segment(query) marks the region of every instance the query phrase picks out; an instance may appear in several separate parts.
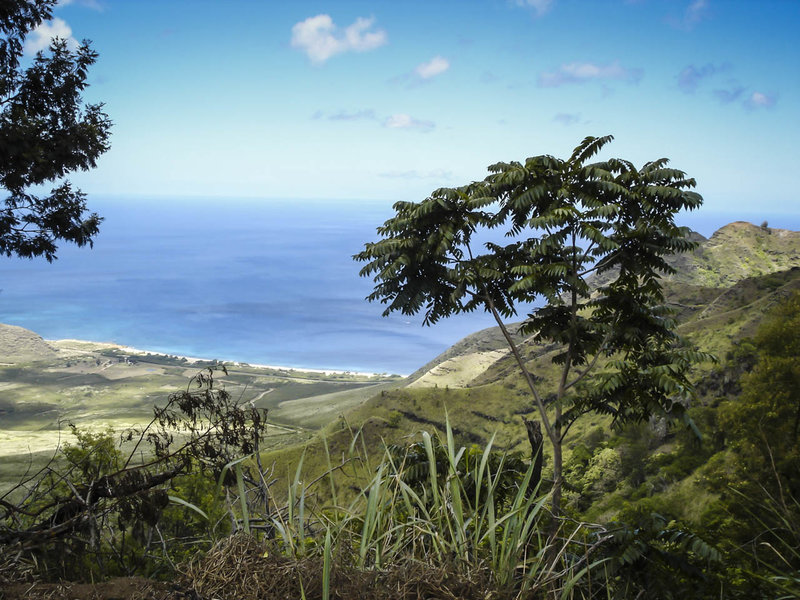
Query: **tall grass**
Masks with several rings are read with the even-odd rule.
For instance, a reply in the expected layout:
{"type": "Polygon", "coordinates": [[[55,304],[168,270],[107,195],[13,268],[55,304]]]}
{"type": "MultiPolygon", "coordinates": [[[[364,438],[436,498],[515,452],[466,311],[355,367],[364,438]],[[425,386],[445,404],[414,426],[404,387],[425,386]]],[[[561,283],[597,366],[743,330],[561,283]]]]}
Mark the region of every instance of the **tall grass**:
{"type": "Polygon", "coordinates": [[[741,497],[743,503],[754,505],[749,511],[755,523],[760,526],[761,532],[749,550],[754,557],[758,571],[755,575],[775,596],[776,600],[791,600],[800,598],[800,502],[790,495],[785,496],[779,486],[779,494],[772,494],[763,486],[759,485],[757,501],[735,489],[732,491],[741,497]]]}
{"type": "Polygon", "coordinates": [[[323,557],[323,596],[330,595],[330,571],[339,560],[362,570],[378,570],[412,561],[442,566],[463,577],[479,576],[491,581],[494,588],[521,595],[534,590],[545,591],[549,597],[570,598],[575,596],[576,585],[592,566],[584,553],[570,551],[582,529],[578,524],[554,537],[548,535],[551,518],[545,507],[549,496],[527,492],[534,467],[530,466],[520,479],[518,471],[509,472],[506,455],[494,451],[494,436],[482,451],[472,451],[468,458],[464,447],[457,447],[448,420],[444,439],[435,438],[425,431],[420,434],[425,457],[423,477],[419,477],[419,464],[412,465],[407,451],[404,455],[385,449],[377,466],[371,469],[361,431],[355,431],[346,461],[354,466],[367,483],[347,505],[339,506],[340,486],[326,446],[328,473],[310,484],[303,483],[303,456],[298,463],[293,480],[289,482],[287,505],[271,517],[283,553],[299,558],[315,553],[323,557]],[[332,503],[321,506],[314,504],[312,486],[325,479],[332,503]],[[513,493],[508,493],[508,477],[517,477],[513,493]]]}

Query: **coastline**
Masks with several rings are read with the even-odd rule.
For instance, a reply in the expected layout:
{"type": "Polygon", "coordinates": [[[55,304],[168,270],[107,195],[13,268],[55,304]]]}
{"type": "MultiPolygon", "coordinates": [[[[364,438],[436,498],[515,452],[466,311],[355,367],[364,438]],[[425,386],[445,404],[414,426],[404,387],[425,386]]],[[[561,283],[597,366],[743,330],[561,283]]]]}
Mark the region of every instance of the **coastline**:
{"type": "Polygon", "coordinates": [[[208,362],[216,360],[223,364],[258,369],[277,371],[285,371],[293,373],[310,373],[322,375],[349,375],[361,377],[384,377],[388,375],[398,375],[405,378],[407,374],[395,374],[361,371],[293,367],[280,365],[271,365],[213,358],[205,358],[143,349],[111,342],[101,342],[89,340],[67,338],[65,339],[43,339],[47,344],[60,349],[64,346],[68,347],[76,345],[85,346],[87,350],[94,349],[116,350],[132,356],[145,356],[149,354],[157,356],[176,358],[180,360],[184,360],[189,364],[195,364],[199,362],[208,362]]]}
{"type": "MultiPolygon", "coordinates": [[[[21,326],[0,324],[0,392],[0,461],[16,460],[23,470],[30,453],[54,452],[70,434],[63,426],[68,422],[94,432],[123,431],[135,426],[145,426],[153,420],[152,408],[178,390],[184,389],[197,372],[215,364],[225,365],[227,373],[216,376],[229,392],[240,400],[270,411],[270,436],[283,444],[284,437],[322,427],[338,415],[361,403],[386,386],[403,384],[401,377],[363,371],[291,367],[183,355],[114,343],[71,338],[47,339],[21,326]]],[[[0,475],[0,494],[8,478],[0,475]]]]}

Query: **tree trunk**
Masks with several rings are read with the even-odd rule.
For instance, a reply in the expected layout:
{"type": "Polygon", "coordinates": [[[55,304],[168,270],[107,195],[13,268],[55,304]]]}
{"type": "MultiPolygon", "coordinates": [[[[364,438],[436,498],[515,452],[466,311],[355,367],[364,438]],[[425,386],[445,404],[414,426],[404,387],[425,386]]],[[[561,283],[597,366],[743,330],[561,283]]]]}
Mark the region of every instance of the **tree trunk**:
{"type": "Polygon", "coordinates": [[[531,446],[531,462],[533,465],[533,472],[528,484],[527,493],[527,497],[531,497],[536,491],[540,483],[543,463],[543,436],[540,423],[536,420],[530,421],[523,416],[522,418],[526,428],[530,446],[531,446]]]}
{"type": "Polygon", "coordinates": [[[553,480],[552,507],[553,515],[557,518],[561,516],[561,505],[563,480],[562,450],[561,443],[553,444],[553,480]]]}
{"type": "Polygon", "coordinates": [[[561,422],[562,413],[561,408],[561,401],[563,397],[564,381],[562,380],[560,387],[558,399],[556,401],[553,429],[555,436],[555,440],[553,443],[553,482],[552,503],[553,515],[558,519],[561,515],[561,506],[563,479],[562,429],[561,422]]]}

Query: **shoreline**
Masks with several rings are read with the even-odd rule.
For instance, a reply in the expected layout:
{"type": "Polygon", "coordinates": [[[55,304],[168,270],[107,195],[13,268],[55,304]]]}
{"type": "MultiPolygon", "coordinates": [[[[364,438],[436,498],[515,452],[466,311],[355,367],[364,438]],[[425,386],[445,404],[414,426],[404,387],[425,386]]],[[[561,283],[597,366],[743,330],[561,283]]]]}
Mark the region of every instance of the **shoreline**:
{"type": "Polygon", "coordinates": [[[297,373],[311,373],[325,375],[351,375],[361,377],[390,377],[394,376],[407,377],[407,375],[361,371],[293,367],[281,365],[271,365],[213,358],[196,357],[159,351],[148,350],[111,342],[99,342],[95,341],[69,338],[63,339],[43,339],[46,343],[51,344],[58,348],[60,344],[80,344],[105,349],[114,349],[135,356],[151,355],[184,359],[189,363],[208,362],[216,360],[223,364],[277,371],[285,371],[297,373]]]}

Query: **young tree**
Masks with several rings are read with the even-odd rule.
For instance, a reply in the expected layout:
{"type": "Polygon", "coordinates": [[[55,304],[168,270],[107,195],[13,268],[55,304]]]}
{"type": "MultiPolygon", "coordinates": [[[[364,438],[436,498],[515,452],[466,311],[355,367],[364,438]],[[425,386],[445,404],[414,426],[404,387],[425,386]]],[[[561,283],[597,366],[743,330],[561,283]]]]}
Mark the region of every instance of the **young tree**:
{"type": "Polygon", "coordinates": [[[48,261],[56,259],[57,241],[73,242],[80,246],[92,243],[101,219],[97,214],[87,214],[84,194],[63,179],[69,172],[93,168],[98,157],[107,150],[111,123],[100,104],[84,104],[81,94],[87,86],[87,68],[96,61],[97,55],[86,40],[73,52],[65,39],[54,39],[48,52],[38,52],[28,67],[22,65],[25,38],[36,27],[52,17],[52,9],[58,0],[4,0],[0,6],[0,194],[5,195],[4,205],[0,205],[0,253],[30,258],[43,255],[48,261]],[[49,194],[41,195],[30,190],[46,184],[54,184],[49,194]]]}
{"type": "Polygon", "coordinates": [[[617,424],[643,420],[655,413],[674,416],[684,410],[681,400],[693,392],[685,372],[691,361],[706,357],[682,347],[668,309],[664,306],[660,275],[673,271],[665,257],[694,248],[686,229],[675,226],[674,217],[681,210],[698,208],[703,198],[690,190],[696,183],[682,172],[668,167],[666,158],[650,162],[638,169],[629,161],[618,159],[587,163],[612,137],[586,137],[566,161],[547,155],[529,158],[524,162],[499,163],[488,167],[491,174],[482,181],[457,188],[439,188],[421,203],[397,202],[396,215],[377,230],[381,237],[353,258],[366,263],[360,275],[373,276],[376,286],[368,299],[388,304],[384,316],[395,310],[409,315],[424,311],[426,326],[457,313],[483,309],[493,314],[527,383],[553,454],[553,507],[556,514],[560,511],[562,480],[562,443],[571,424],[583,413],[609,413],[617,424]],[[528,363],[502,320],[516,315],[516,304],[545,300],[545,304],[530,313],[520,331],[537,343],[559,345],[552,359],[560,371],[555,399],[547,404],[528,368],[528,363]],[[509,244],[485,243],[483,253],[472,240],[486,229],[503,231],[509,244]]]}

